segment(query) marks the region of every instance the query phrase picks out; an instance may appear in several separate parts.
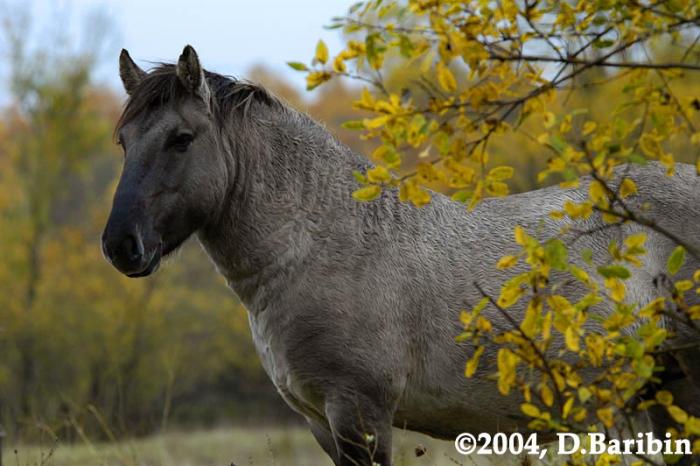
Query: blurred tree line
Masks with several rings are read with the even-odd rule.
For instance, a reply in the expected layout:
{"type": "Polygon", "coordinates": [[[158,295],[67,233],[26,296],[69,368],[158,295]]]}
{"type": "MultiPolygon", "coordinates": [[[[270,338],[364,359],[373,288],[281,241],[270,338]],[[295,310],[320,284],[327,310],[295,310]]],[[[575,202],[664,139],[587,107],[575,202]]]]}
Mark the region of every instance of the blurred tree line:
{"type": "MultiPolygon", "coordinates": [[[[96,46],[81,51],[64,45],[29,48],[24,21],[3,22],[3,55],[8,69],[3,87],[9,98],[0,112],[0,375],[0,422],[10,434],[28,440],[47,434],[65,439],[141,434],[165,427],[170,423],[206,425],[226,421],[266,423],[297,419],[280,399],[260,367],[249,333],[246,313],[193,241],[161,273],[149,280],[130,280],[116,273],[102,257],[99,240],[122,163],[112,133],[125,96],[95,82],[95,69],[101,59],[96,46]]],[[[350,144],[349,132],[339,127],[357,94],[340,84],[313,102],[305,102],[299,93],[262,67],[256,67],[250,77],[267,83],[289,102],[328,122],[350,144]]],[[[117,74],[116,51],[112,56],[117,74]]],[[[362,151],[361,140],[354,145],[362,151]]]]}

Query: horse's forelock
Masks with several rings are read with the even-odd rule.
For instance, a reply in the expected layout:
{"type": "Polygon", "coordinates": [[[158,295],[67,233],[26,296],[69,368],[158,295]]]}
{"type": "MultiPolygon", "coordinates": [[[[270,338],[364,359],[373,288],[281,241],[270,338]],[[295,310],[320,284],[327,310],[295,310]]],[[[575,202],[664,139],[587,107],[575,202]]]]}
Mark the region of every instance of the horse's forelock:
{"type": "Polygon", "coordinates": [[[188,92],[178,78],[175,72],[175,66],[171,64],[160,64],[159,66],[150,71],[134,90],[127,101],[123,111],[116,125],[115,134],[126,124],[133,120],[144,111],[152,110],[165,104],[170,101],[181,98],[188,92]]]}

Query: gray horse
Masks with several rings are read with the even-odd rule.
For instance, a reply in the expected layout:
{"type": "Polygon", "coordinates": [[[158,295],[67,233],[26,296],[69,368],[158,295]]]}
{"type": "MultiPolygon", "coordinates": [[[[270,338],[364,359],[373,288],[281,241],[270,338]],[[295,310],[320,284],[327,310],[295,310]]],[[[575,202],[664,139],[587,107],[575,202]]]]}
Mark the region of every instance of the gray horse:
{"type": "MultiPolygon", "coordinates": [[[[518,252],[512,238],[514,226],[521,225],[544,239],[558,235],[561,225],[547,216],[566,201],[586,199],[587,181],[577,189],[549,188],[482,202],[473,212],[439,194],[423,209],[399,202],[396,191],[388,190],[375,201],[360,204],[350,196],[357,187],[351,172],[369,167],[368,161],[344,146],[311,118],[289,107],[261,87],[203,70],[193,47],[186,46],[176,65],[162,64],[148,73],[140,69],[123,50],[120,57],[120,74],[129,98],[116,130],[125,155],[123,171],[102,240],[104,255],[119,271],[132,278],[154,274],[162,259],[194,234],[248,310],[253,339],[265,369],[287,404],[306,418],[315,438],[337,465],[391,464],[392,425],[452,440],[460,432],[493,432],[523,429],[527,422],[515,397],[502,397],[485,376],[492,371],[496,348],[488,347],[482,358],[484,369],[473,378],[464,378],[464,364],[472,349],[454,340],[460,332],[459,310],[479,301],[483,292],[494,295],[513,271],[497,271],[494,266],[501,255],[518,252]]],[[[632,201],[649,203],[647,214],[667,230],[700,246],[700,183],[691,166],[678,165],[675,177],[667,177],[659,166],[652,164],[645,168],[629,168],[628,175],[639,183],[639,195],[632,201]]],[[[662,274],[675,243],[650,230],[645,264],[626,282],[632,301],[643,303],[659,295],[653,280],[662,274]]],[[[641,230],[635,223],[609,229],[595,229],[603,222],[595,215],[582,226],[595,232],[576,239],[575,247],[603,254],[612,238],[641,230]]],[[[693,362],[700,361],[697,351],[685,351],[668,362],[694,377],[693,362]]],[[[700,267],[696,257],[691,259],[682,273],[700,267]]],[[[496,309],[485,310],[494,321],[501,319],[496,309]]],[[[515,318],[519,318],[523,309],[513,308],[515,318]]],[[[689,386],[682,377],[677,387],[689,386]]]]}

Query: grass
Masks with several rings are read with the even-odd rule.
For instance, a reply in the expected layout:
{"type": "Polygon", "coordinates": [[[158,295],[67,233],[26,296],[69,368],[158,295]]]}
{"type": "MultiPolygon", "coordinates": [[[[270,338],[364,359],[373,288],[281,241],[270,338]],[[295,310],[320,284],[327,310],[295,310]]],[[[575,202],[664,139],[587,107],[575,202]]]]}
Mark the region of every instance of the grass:
{"type": "MultiPolygon", "coordinates": [[[[127,440],[115,443],[105,443],[72,445],[58,444],[50,446],[16,446],[16,454],[11,446],[6,447],[2,466],[215,466],[333,466],[306,428],[301,427],[245,428],[241,427],[189,432],[172,432],[141,439],[127,440]]],[[[394,452],[395,466],[479,466],[519,464],[516,460],[496,457],[492,463],[485,457],[472,456],[468,457],[460,456],[455,450],[452,442],[435,440],[415,433],[396,430],[394,434],[394,452]],[[421,456],[416,456],[416,448],[426,450],[421,456]]]]}

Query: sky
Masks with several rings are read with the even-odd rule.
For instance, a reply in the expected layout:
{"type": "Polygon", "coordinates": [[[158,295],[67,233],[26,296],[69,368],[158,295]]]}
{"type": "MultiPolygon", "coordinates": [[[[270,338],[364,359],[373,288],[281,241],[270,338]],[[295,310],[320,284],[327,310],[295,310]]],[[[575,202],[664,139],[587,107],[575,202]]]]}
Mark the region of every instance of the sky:
{"type": "Polygon", "coordinates": [[[83,42],[91,40],[85,29],[100,29],[104,25],[94,22],[95,11],[99,11],[106,16],[113,29],[110,40],[102,54],[97,78],[115,87],[119,86],[117,62],[119,50],[125,47],[140,66],[149,67],[149,61],[175,61],[186,44],[194,45],[204,66],[210,70],[241,77],[255,64],[263,64],[292,81],[298,88],[303,88],[304,75],[285,66],[286,61],[311,61],[317,40],[321,38],[327,43],[332,53],[341,49],[341,36],[337,30],[327,30],[322,27],[329,24],[332,17],[343,15],[355,0],[122,0],[0,0],[0,9],[16,7],[21,4],[31,4],[31,24],[33,37],[51,37],[47,31],[60,30],[69,42],[83,42]]]}

